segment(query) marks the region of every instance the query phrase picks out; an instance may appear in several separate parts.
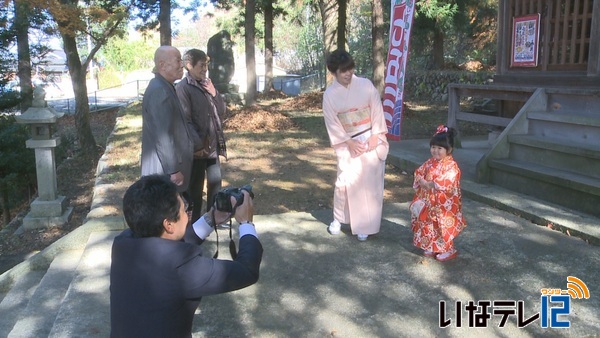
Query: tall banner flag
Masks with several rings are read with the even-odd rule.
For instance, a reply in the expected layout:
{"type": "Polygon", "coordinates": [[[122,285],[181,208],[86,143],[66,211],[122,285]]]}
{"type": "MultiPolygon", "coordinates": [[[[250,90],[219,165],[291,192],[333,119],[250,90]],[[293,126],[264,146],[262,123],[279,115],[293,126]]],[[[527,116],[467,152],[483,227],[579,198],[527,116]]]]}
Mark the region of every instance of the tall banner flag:
{"type": "Polygon", "coordinates": [[[395,0],[391,12],[389,43],[389,48],[387,58],[383,104],[384,113],[388,130],[388,139],[398,141],[401,135],[401,127],[403,108],[404,82],[405,76],[406,64],[409,52],[409,44],[410,36],[414,14],[415,0],[395,0]]]}

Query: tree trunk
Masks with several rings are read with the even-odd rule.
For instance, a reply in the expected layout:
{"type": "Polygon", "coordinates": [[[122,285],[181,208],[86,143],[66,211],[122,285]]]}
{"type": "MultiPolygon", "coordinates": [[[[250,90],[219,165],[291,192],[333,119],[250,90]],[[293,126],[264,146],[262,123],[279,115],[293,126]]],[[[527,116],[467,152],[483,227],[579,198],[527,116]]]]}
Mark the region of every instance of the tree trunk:
{"type": "Polygon", "coordinates": [[[319,11],[320,9],[323,38],[324,39],[323,44],[327,52],[333,52],[337,47],[335,43],[337,34],[336,30],[337,26],[337,17],[338,13],[335,0],[319,0],[319,11]]]}
{"type": "Polygon", "coordinates": [[[373,83],[381,96],[383,96],[384,86],[384,75],[385,71],[384,56],[385,51],[384,46],[384,27],[383,8],[381,0],[372,0],[372,46],[373,68],[373,83]]]}
{"type": "Polygon", "coordinates": [[[245,98],[245,105],[250,106],[255,103],[256,93],[256,76],[255,53],[255,0],[247,0],[245,8],[245,44],[247,84],[247,88],[245,98]]]}
{"type": "MultiPolygon", "coordinates": [[[[323,39],[324,39],[323,44],[325,51],[323,54],[326,59],[330,52],[334,51],[337,47],[336,40],[337,17],[338,13],[335,0],[319,0],[319,8],[321,16],[323,39]]],[[[326,79],[326,85],[330,84],[334,78],[331,73],[325,69],[326,79]]],[[[326,61],[322,63],[326,66],[326,61]]]]}
{"type": "Polygon", "coordinates": [[[347,13],[347,0],[338,0],[338,12],[337,35],[337,48],[347,50],[346,45],[346,35],[347,13]]]}
{"type": "Polygon", "coordinates": [[[273,8],[272,1],[265,1],[264,11],[265,23],[265,80],[264,91],[265,93],[269,91],[273,88],[273,25],[273,8]]]}
{"type": "Polygon", "coordinates": [[[172,41],[171,18],[171,4],[170,0],[160,0],[159,23],[160,36],[160,40],[161,46],[171,46],[172,41]]]}
{"type": "Polygon", "coordinates": [[[67,63],[75,97],[75,121],[78,138],[82,152],[86,156],[97,157],[97,152],[96,143],[90,125],[90,117],[89,102],[87,94],[86,73],[86,69],[82,66],[77,47],[76,40],[73,36],[62,34],[64,49],[67,59],[67,63]]]}
{"type": "Polygon", "coordinates": [[[21,104],[20,108],[22,114],[32,105],[33,92],[31,69],[31,61],[29,47],[28,31],[30,26],[28,17],[29,5],[24,0],[14,0],[16,38],[17,40],[18,68],[18,74],[21,91],[21,104]]]}
{"type": "Polygon", "coordinates": [[[444,32],[437,28],[434,29],[433,48],[433,65],[434,69],[442,69],[445,63],[444,60],[444,32]]]}

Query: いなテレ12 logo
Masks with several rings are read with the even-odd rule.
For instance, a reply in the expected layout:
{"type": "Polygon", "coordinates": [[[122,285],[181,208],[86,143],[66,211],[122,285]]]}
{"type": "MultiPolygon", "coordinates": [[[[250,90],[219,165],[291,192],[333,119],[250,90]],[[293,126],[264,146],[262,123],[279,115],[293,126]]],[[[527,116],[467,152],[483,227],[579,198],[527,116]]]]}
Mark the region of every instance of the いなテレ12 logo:
{"type": "Polygon", "coordinates": [[[521,300],[470,300],[466,302],[460,301],[455,301],[455,318],[448,317],[445,300],[439,300],[439,328],[446,328],[451,326],[462,327],[465,323],[468,327],[487,328],[493,317],[499,318],[498,327],[503,328],[511,317],[516,319],[517,328],[523,328],[540,319],[541,328],[569,328],[571,324],[566,316],[571,315],[571,301],[578,299],[590,299],[589,289],[583,281],[573,276],[567,276],[567,289],[555,288],[541,288],[541,311],[530,315],[525,313],[525,302],[521,300]]]}
{"type": "Polygon", "coordinates": [[[570,320],[560,320],[561,316],[565,316],[571,314],[571,299],[589,299],[590,295],[589,289],[583,281],[576,277],[572,276],[567,276],[567,289],[545,288],[541,289],[541,303],[540,320],[542,328],[570,328],[570,320]],[[559,305],[557,306],[550,306],[552,305],[559,305]]]}

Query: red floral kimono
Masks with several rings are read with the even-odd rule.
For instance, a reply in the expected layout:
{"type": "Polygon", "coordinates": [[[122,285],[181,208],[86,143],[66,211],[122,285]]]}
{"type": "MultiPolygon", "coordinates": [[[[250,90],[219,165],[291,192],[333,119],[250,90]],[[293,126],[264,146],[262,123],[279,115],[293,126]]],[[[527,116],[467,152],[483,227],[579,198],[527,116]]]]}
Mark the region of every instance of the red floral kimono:
{"type": "Polygon", "coordinates": [[[413,244],[421,249],[438,253],[446,252],[453,249],[453,240],[466,226],[462,211],[462,205],[460,185],[461,170],[450,154],[441,160],[431,158],[418,168],[415,172],[413,187],[417,191],[413,200],[422,199],[424,203],[424,207],[420,217],[412,217],[411,225],[414,235],[413,244]],[[418,182],[422,179],[435,182],[435,189],[424,189],[420,187],[418,182]]]}

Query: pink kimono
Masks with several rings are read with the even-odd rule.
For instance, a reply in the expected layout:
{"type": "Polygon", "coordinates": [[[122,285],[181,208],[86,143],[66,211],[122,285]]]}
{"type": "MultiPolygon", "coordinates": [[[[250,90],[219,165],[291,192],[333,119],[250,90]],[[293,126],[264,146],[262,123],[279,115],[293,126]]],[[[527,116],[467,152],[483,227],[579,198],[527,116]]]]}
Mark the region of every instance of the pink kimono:
{"type": "Polygon", "coordinates": [[[369,235],[378,233],[380,228],[383,200],[385,161],[389,150],[389,146],[385,135],[387,130],[380,96],[373,84],[367,79],[354,76],[347,89],[334,79],[333,83],[326,89],[323,99],[324,118],[331,144],[337,155],[337,176],[334,192],[334,218],[341,223],[351,224],[352,234],[360,234],[369,235]],[[371,134],[378,134],[380,142],[375,150],[364,153],[353,159],[345,142],[352,138],[365,142],[371,134]]]}

